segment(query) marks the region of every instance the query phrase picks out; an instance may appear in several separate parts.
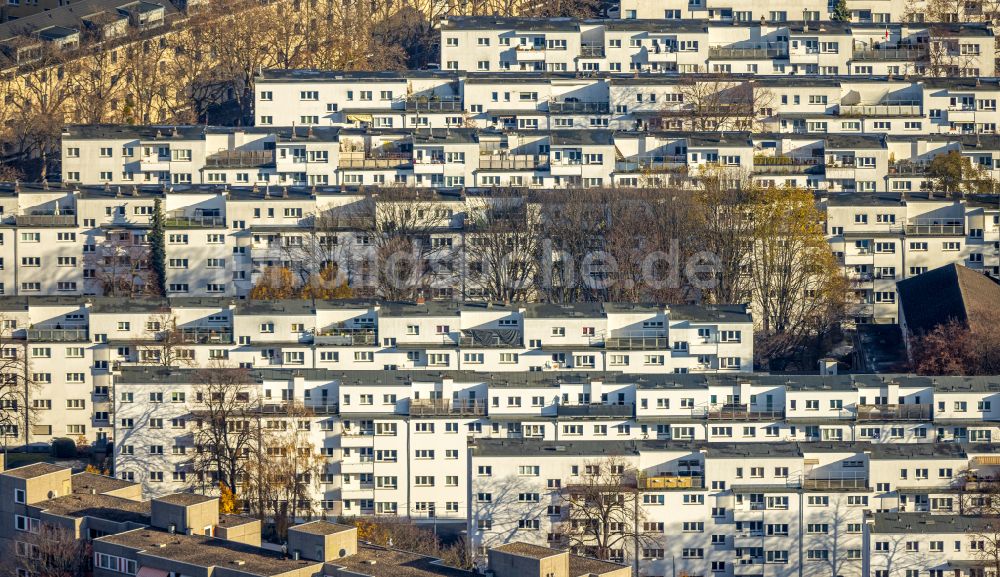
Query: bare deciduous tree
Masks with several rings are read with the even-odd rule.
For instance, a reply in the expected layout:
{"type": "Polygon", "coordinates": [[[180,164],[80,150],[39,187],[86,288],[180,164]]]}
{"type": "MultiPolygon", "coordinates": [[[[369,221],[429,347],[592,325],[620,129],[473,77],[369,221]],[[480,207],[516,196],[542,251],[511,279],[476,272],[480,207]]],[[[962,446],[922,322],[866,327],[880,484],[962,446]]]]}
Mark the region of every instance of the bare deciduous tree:
{"type": "Polygon", "coordinates": [[[580,469],[580,475],[563,481],[562,504],[562,534],[572,550],[579,554],[605,560],[615,557],[631,557],[634,549],[655,543],[655,538],[643,529],[644,512],[640,504],[639,473],[626,459],[616,457],[606,458],[584,462],[580,469]]]}
{"type": "Polygon", "coordinates": [[[8,558],[15,569],[35,577],[74,577],[88,573],[91,569],[92,556],[90,540],[86,539],[78,539],[66,528],[42,523],[37,533],[19,533],[17,539],[13,542],[8,558]]]}

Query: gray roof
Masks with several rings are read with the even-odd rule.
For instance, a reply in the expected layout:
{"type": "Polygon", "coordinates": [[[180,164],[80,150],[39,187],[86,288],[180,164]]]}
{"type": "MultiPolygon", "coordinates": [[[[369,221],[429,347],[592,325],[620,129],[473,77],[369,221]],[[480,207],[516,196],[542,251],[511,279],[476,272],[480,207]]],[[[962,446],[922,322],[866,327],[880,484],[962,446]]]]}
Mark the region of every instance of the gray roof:
{"type": "Polygon", "coordinates": [[[935,326],[953,320],[976,329],[979,322],[992,318],[1000,301],[1000,285],[988,276],[958,264],[949,264],[916,276],[899,281],[897,285],[902,313],[908,331],[912,334],[933,330],[935,326]]]}
{"type": "Polygon", "coordinates": [[[922,513],[875,513],[871,531],[875,534],[929,534],[942,533],[946,534],[957,533],[969,534],[986,533],[995,533],[997,520],[989,516],[979,517],[922,513]]]}

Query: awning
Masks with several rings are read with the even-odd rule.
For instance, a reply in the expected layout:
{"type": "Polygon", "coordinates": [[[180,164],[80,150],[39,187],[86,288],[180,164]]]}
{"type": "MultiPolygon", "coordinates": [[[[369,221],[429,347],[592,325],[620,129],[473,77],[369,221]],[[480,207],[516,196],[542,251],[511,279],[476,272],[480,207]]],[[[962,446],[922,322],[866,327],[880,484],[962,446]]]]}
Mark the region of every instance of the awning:
{"type": "Polygon", "coordinates": [[[168,572],[163,570],[145,566],[140,568],[136,576],[137,577],[168,577],[168,572]]]}
{"type": "Polygon", "coordinates": [[[347,120],[351,122],[373,122],[373,115],[369,114],[347,114],[347,120]]]}

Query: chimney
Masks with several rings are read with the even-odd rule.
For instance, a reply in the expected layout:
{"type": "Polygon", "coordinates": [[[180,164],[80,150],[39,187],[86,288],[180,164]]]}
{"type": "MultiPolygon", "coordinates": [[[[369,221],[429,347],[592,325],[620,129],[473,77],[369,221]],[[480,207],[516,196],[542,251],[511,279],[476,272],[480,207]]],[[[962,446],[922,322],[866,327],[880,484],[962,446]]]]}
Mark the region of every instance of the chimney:
{"type": "Polygon", "coordinates": [[[416,304],[421,305],[425,304],[426,301],[424,296],[420,295],[422,296],[417,296],[415,300],[416,304]]]}

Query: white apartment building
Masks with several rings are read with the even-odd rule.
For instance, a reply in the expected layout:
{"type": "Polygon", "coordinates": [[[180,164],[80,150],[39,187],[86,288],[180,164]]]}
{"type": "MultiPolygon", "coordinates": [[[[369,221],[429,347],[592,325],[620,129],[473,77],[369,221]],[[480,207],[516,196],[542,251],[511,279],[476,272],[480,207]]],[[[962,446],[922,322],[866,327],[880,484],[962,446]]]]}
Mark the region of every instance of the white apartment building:
{"type": "MultiPolygon", "coordinates": [[[[182,143],[156,127],[122,127],[110,138],[86,128],[69,130],[63,139],[64,220],[68,222],[76,188],[106,186],[94,195],[123,196],[173,192],[166,208],[178,216],[214,217],[187,221],[202,228],[230,226],[245,219],[225,217],[229,205],[186,207],[199,201],[177,193],[224,192],[233,198],[276,199],[296,195],[304,213],[358,201],[342,193],[364,187],[403,186],[444,190],[471,190],[501,187],[530,188],[630,187],[669,183],[685,187],[705,166],[719,166],[738,173],[749,173],[758,184],[779,186],[787,184],[828,192],[920,192],[935,187],[927,172],[928,163],[937,155],[957,152],[990,178],[1000,181],[1000,136],[953,132],[927,134],[903,128],[908,123],[884,121],[881,129],[862,132],[861,120],[843,121],[856,127],[854,131],[827,131],[835,122],[821,115],[791,113],[774,116],[782,127],[780,132],[714,131],[683,131],[686,114],[634,109],[631,129],[577,128],[538,130],[536,113],[493,116],[494,129],[438,128],[423,130],[344,128],[296,128],[301,138],[283,141],[278,130],[253,129],[253,136],[236,127],[197,134],[182,143]],[[134,162],[131,156],[137,148],[154,150],[162,161],[152,166],[134,162]],[[311,207],[303,194],[317,199],[311,207]],[[521,131],[522,123],[531,121],[531,128],[521,131]],[[186,159],[177,163],[166,159],[176,156],[186,159]],[[154,134],[148,142],[140,133],[154,134]]],[[[23,202],[25,214],[51,214],[55,207],[45,204],[56,192],[35,196],[37,207],[23,202]]],[[[631,95],[636,100],[658,100],[647,88],[631,95]]],[[[136,213],[110,215],[125,223],[147,214],[136,213]]],[[[295,210],[281,211],[285,224],[294,224],[295,210]]],[[[931,121],[914,120],[919,128],[931,121]]],[[[49,218],[43,226],[59,224],[49,218]]]]}
{"type": "MultiPolygon", "coordinates": [[[[750,2],[736,3],[711,0],[669,0],[665,2],[650,0],[622,0],[617,17],[628,19],[666,19],[699,18],[722,22],[751,22],[762,19],[771,22],[794,20],[816,21],[833,19],[836,5],[816,0],[802,0],[789,4],[762,9],[760,5],[750,2]]],[[[921,22],[934,16],[928,16],[928,3],[921,0],[892,0],[888,2],[864,0],[845,0],[851,23],[880,23],[921,22]]],[[[940,7],[935,10],[949,12],[941,20],[958,21],[977,21],[982,19],[985,7],[982,2],[973,2],[959,6],[940,7]]]]}
{"type": "Polygon", "coordinates": [[[625,490],[635,491],[640,510],[631,520],[643,537],[637,560],[630,546],[612,551],[612,558],[637,563],[641,575],[703,574],[732,575],[906,575],[907,570],[923,571],[984,566],[974,549],[976,518],[960,517],[957,492],[967,471],[986,476],[996,473],[990,446],[946,444],[904,445],[857,443],[711,443],[664,441],[541,441],[526,439],[479,439],[471,449],[471,509],[469,529],[478,550],[512,540],[565,546],[568,514],[562,494],[593,475],[594,468],[623,465],[637,473],[625,490]],[[934,540],[933,544],[903,545],[909,539],[934,540]],[[887,540],[899,541],[896,547],[884,548],[887,540]]]}
{"type": "Polygon", "coordinates": [[[896,282],[948,264],[957,263],[995,278],[1000,276],[1000,204],[990,198],[928,198],[926,193],[896,195],[832,195],[820,201],[826,212],[828,241],[850,279],[857,301],[854,312],[856,322],[897,322],[899,305],[896,293],[896,282]]]}
{"type": "MultiPolygon", "coordinates": [[[[555,372],[573,374],[625,371],[638,374],[716,372],[747,373],[753,369],[752,316],[742,307],[649,306],[624,304],[544,305],[477,305],[472,303],[343,301],[251,301],[216,298],[131,299],[63,297],[0,297],[5,353],[24,358],[24,371],[34,382],[28,402],[32,410],[28,429],[13,428],[5,433],[13,441],[43,448],[56,437],[80,438],[102,446],[114,437],[113,374],[124,367],[176,365],[193,369],[223,365],[258,370],[271,369],[337,371],[483,371],[488,373],[555,372]]],[[[335,388],[329,402],[339,402],[335,388]]],[[[137,403],[138,410],[146,411],[146,403],[137,403]]]]}
{"type": "MultiPolygon", "coordinates": [[[[990,462],[970,460],[984,453],[1000,433],[995,378],[917,377],[902,375],[795,376],[533,371],[276,369],[253,369],[248,385],[260,404],[264,426],[279,432],[287,426],[304,433],[326,461],[326,471],[315,485],[315,502],[330,513],[395,515],[472,522],[477,545],[491,546],[508,539],[546,542],[549,498],[502,504],[479,496],[492,483],[502,483],[507,500],[550,478],[570,479],[573,470],[604,454],[638,455],[646,489],[660,493],[643,503],[660,533],[672,534],[674,522],[726,523],[727,542],[686,567],[713,560],[732,562],[734,532],[763,531],[759,521],[794,523],[809,491],[856,495],[849,509],[860,517],[861,510],[959,512],[952,490],[968,471],[990,462]],[[527,502],[540,522],[518,528],[527,502]],[[768,502],[758,494],[781,495],[773,508],[752,504],[768,502]],[[502,511],[491,523],[478,524],[488,511],[502,511]],[[619,451],[575,452],[610,446],[619,451]],[[289,403],[302,408],[285,417],[289,403]]],[[[215,483],[192,468],[200,385],[198,369],[123,365],[112,374],[113,446],[117,474],[140,483],[151,496],[215,483]]],[[[830,510],[809,509],[805,514],[825,523],[830,510]]],[[[764,534],[756,533],[745,546],[758,547],[764,534]]]]}
{"type": "Polygon", "coordinates": [[[994,32],[989,25],[969,23],[892,23],[872,24],[779,18],[751,18],[723,21],[703,20],[695,16],[678,14],[676,18],[647,20],[500,19],[493,17],[456,17],[444,19],[441,26],[441,69],[472,72],[513,71],[599,73],[745,73],[757,75],[840,75],[905,74],[937,76],[994,76],[993,45],[994,32]]]}

